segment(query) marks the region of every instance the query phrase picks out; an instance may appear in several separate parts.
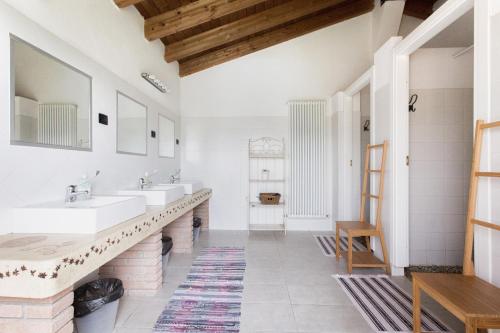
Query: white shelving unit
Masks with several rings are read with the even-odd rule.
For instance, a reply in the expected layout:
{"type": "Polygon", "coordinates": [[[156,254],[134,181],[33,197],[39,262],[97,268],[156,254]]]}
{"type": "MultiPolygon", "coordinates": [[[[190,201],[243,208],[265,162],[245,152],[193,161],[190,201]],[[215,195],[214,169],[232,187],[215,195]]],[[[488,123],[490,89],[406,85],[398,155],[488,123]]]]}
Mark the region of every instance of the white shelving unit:
{"type": "Polygon", "coordinates": [[[249,164],[249,183],[248,230],[286,230],[286,171],[285,148],[284,139],[280,139],[268,137],[263,137],[256,139],[250,139],[248,148],[249,164]],[[280,193],[281,197],[278,205],[264,205],[259,202],[259,194],[264,192],[280,193]]]}

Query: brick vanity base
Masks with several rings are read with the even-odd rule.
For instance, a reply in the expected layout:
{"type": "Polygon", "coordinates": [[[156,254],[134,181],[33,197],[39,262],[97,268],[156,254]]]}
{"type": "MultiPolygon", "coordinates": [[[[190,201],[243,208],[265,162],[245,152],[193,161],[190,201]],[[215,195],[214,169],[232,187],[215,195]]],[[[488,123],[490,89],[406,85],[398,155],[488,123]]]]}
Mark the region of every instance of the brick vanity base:
{"type": "Polygon", "coordinates": [[[0,297],[0,332],[11,333],[73,333],[73,321],[74,311],[72,305],[74,296],[71,287],[52,297],[44,299],[4,298],[6,297],[0,297]]]}
{"type": "Polygon", "coordinates": [[[163,229],[163,235],[172,237],[173,242],[173,247],[172,249],[173,253],[192,253],[193,249],[193,209],[177,219],[173,222],[163,229]]]}
{"type": "Polygon", "coordinates": [[[162,244],[161,240],[162,236],[161,231],[159,231],[144,240],[104,265],[100,268],[99,273],[100,277],[110,277],[122,280],[126,295],[149,296],[155,295],[162,285],[162,255],[161,257],[162,244]]]}
{"type": "Polygon", "coordinates": [[[202,230],[208,230],[209,228],[209,200],[206,200],[201,204],[195,208],[194,207],[193,213],[195,217],[200,217],[202,220],[202,227],[201,225],[202,230]]]}

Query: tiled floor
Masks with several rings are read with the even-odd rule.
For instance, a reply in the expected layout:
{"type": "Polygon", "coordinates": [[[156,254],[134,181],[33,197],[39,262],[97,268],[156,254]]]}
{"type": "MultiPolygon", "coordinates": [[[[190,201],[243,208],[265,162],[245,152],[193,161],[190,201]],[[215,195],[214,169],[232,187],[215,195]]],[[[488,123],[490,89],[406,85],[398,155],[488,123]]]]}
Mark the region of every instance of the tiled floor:
{"type": "MultiPolygon", "coordinates": [[[[244,246],[246,250],[247,265],[244,283],[244,291],[241,322],[241,333],[272,332],[276,333],[290,332],[366,333],[373,332],[331,276],[337,273],[345,273],[345,262],[337,263],[334,258],[323,256],[310,232],[288,232],[286,235],[280,232],[251,232],[212,231],[203,233],[196,245],[196,251],[191,255],[172,255],[165,272],[163,289],[154,297],[145,298],[133,297],[122,297],[117,322],[116,333],[150,333],[157,318],[167,303],[170,296],[184,279],[190,268],[192,259],[200,248],[211,246],[244,246]]],[[[424,298],[426,305],[458,333],[463,332],[462,324],[455,319],[436,304],[424,298]]],[[[394,278],[396,282],[410,291],[411,284],[404,278],[394,278]]],[[[377,273],[382,271],[366,270],[356,270],[355,273],[377,273]]]]}

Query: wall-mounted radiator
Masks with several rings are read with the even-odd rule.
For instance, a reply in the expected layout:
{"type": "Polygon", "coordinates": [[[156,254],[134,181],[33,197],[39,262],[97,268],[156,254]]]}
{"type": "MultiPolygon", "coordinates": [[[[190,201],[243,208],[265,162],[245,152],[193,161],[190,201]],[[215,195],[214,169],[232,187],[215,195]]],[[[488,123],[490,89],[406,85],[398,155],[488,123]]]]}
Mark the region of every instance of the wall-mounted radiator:
{"type": "Polygon", "coordinates": [[[62,146],[68,146],[77,147],[77,106],[72,104],[39,104],[38,111],[38,143],[62,146]]]}
{"type": "Polygon", "coordinates": [[[327,211],[325,194],[326,188],[326,100],[301,100],[289,102],[290,169],[288,217],[293,218],[327,218],[327,211]]]}

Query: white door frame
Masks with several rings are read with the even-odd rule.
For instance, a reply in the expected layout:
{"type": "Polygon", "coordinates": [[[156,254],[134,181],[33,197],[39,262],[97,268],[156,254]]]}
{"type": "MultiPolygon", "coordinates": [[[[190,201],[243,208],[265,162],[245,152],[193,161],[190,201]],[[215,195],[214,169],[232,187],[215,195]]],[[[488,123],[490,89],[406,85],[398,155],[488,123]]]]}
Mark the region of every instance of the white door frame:
{"type": "MultiPolygon", "coordinates": [[[[352,164],[356,166],[355,159],[359,162],[360,158],[359,154],[352,154],[360,151],[359,140],[357,143],[353,142],[353,130],[356,125],[358,129],[360,125],[360,119],[353,118],[353,96],[360,92],[364,88],[369,85],[373,86],[374,72],[373,67],[371,67],[343,91],[337,93],[339,106],[338,111],[339,116],[338,121],[339,138],[338,143],[338,198],[338,218],[341,220],[359,220],[359,211],[355,211],[354,206],[354,200],[359,200],[359,198],[354,198],[353,185],[355,179],[361,179],[360,168],[353,168],[352,164]]],[[[373,119],[374,111],[374,97],[373,88],[370,91],[370,118],[373,119]]],[[[370,132],[370,140],[372,141],[374,137],[374,133],[370,132]]]]}
{"type": "Polygon", "coordinates": [[[395,47],[393,58],[394,77],[393,94],[393,111],[394,119],[392,132],[395,139],[392,145],[395,158],[393,162],[394,177],[393,210],[394,218],[393,247],[394,251],[393,264],[399,267],[409,266],[409,168],[407,164],[407,158],[409,154],[409,114],[408,110],[409,90],[410,55],[475,6],[473,0],[448,0],[395,47]]]}

